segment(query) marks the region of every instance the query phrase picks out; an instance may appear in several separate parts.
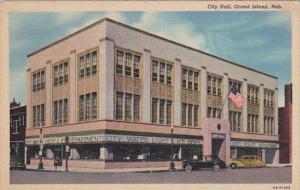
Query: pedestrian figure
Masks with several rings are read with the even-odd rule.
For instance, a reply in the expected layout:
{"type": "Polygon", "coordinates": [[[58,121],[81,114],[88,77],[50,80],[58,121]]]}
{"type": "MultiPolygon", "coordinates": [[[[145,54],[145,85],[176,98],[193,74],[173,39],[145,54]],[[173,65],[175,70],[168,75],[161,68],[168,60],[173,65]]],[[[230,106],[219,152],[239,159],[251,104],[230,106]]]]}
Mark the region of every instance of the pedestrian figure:
{"type": "Polygon", "coordinates": [[[57,171],[57,167],[59,163],[59,159],[56,155],[54,161],[55,170],[57,171]]]}

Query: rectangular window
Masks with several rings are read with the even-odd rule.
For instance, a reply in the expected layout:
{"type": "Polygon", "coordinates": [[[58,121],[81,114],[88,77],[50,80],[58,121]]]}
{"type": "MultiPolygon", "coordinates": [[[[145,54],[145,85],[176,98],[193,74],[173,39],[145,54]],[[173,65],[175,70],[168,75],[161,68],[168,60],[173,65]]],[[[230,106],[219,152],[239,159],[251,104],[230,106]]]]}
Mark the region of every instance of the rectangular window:
{"type": "Polygon", "coordinates": [[[135,78],[139,78],[140,74],[140,56],[136,56],[135,54],[134,59],[134,76],[135,78]]]}
{"type": "Polygon", "coordinates": [[[157,82],[158,80],[158,62],[153,60],[152,63],[152,80],[153,82],[157,82]]]}
{"type": "Polygon", "coordinates": [[[87,54],[86,55],[86,76],[90,76],[91,72],[91,57],[89,53],[87,54]]]}
{"type": "Polygon", "coordinates": [[[64,63],[64,83],[67,83],[68,81],[68,62],[64,63]]]}
{"type": "Polygon", "coordinates": [[[41,76],[40,78],[41,73],[39,71],[36,75],[37,79],[37,88],[36,89],[37,91],[41,89],[41,76]]]}
{"type": "Polygon", "coordinates": [[[238,132],[241,131],[241,112],[238,112],[237,117],[238,117],[237,120],[237,130],[238,132]]]}
{"type": "Polygon", "coordinates": [[[159,115],[159,122],[160,124],[164,124],[165,122],[165,116],[164,118],[165,114],[165,100],[161,99],[160,100],[159,115]]]}
{"type": "Polygon", "coordinates": [[[93,93],[92,94],[92,112],[91,115],[92,113],[92,118],[93,120],[97,119],[97,93],[95,92],[93,93]]]}
{"type": "Polygon", "coordinates": [[[134,95],[134,113],[133,120],[136,122],[140,121],[139,120],[139,112],[140,112],[139,108],[140,96],[138,95],[134,95]]]}
{"type": "Polygon", "coordinates": [[[85,114],[85,120],[90,120],[91,116],[91,99],[90,94],[86,94],[85,99],[85,107],[86,105],[85,114]]]}
{"type": "Polygon", "coordinates": [[[211,117],[212,113],[211,115],[212,109],[213,108],[209,107],[207,109],[207,118],[211,118],[211,117]]]}
{"type": "Polygon", "coordinates": [[[92,54],[92,75],[95,75],[97,72],[97,51],[94,51],[92,54]]]}
{"type": "Polygon", "coordinates": [[[211,94],[212,92],[212,78],[213,77],[209,76],[207,78],[207,94],[211,94]]]}
{"type": "Polygon", "coordinates": [[[85,111],[84,106],[85,108],[84,104],[85,106],[84,99],[84,95],[81,95],[79,99],[79,121],[83,121],[85,118],[85,111]]]}
{"type": "Polygon", "coordinates": [[[37,89],[37,79],[36,74],[33,74],[33,87],[32,88],[34,93],[37,89]]]}
{"type": "Polygon", "coordinates": [[[217,95],[220,96],[221,96],[222,83],[222,79],[220,78],[218,78],[217,81],[217,95]]]}
{"type": "Polygon", "coordinates": [[[187,104],[183,103],[182,106],[182,126],[186,126],[186,114],[187,104]]]}
{"type": "Polygon", "coordinates": [[[158,99],[156,98],[152,98],[152,123],[157,123],[157,115],[158,103],[158,99]]]}
{"type": "Polygon", "coordinates": [[[216,95],[216,90],[217,78],[215,77],[213,77],[212,82],[212,94],[215,95],[216,95]]]}
{"type": "Polygon", "coordinates": [[[171,124],[172,120],[172,101],[167,100],[166,113],[167,111],[166,116],[166,122],[168,125],[171,124]]]}
{"type": "Polygon", "coordinates": [[[164,63],[160,63],[160,83],[165,83],[165,64],[164,63]]]}
{"type": "Polygon", "coordinates": [[[57,125],[58,121],[58,103],[56,100],[53,105],[53,125],[57,125]]]}
{"type": "Polygon", "coordinates": [[[130,94],[125,94],[125,121],[131,121],[131,103],[132,95],[130,94]]]}
{"type": "Polygon", "coordinates": [[[186,85],[187,81],[187,70],[186,69],[182,69],[182,88],[185,89],[187,88],[187,83],[186,85]]]}
{"type": "Polygon", "coordinates": [[[44,89],[45,87],[45,71],[41,71],[41,89],[44,89]]]}
{"type": "Polygon", "coordinates": [[[124,52],[118,50],[117,53],[117,58],[116,69],[116,73],[121,74],[123,74],[123,60],[124,52]]]}
{"type": "Polygon", "coordinates": [[[188,126],[192,126],[192,119],[193,105],[192,104],[188,104],[188,126]]]}
{"type": "Polygon", "coordinates": [[[193,72],[189,70],[188,73],[188,89],[191,90],[193,89],[193,72]]]}
{"type": "Polygon", "coordinates": [[[198,118],[199,106],[198,105],[194,105],[194,127],[198,127],[198,118]]]}
{"type": "Polygon", "coordinates": [[[44,104],[41,104],[40,107],[40,112],[41,110],[40,117],[40,122],[43,127],[45,123],[45,116],[44,112],[45,114],[45,109],[44,104]]]}
{"type": "Polygon", "coordinates": [[[63,109],[62,100],[59,100],[58,103],[59,103],[58,112],[59,113],[58,118],[59,122],[57,123],[62,124],[63,118],[63,109]]]}
{"type": "Polygon", "coordinates": [[[82,56],[80,58],[80,78],[83,78],[85,75],[85,58],[86,57],[82,56]]]}
{"type": "Polygon", "coordinates": [[[166,83],[170,85],[171,85],[172,81],[172,65],[167,64],[167,76],[166,83]]]}
{"type": "Polygon", "coordinates": [[[131,72],[132,62],[131,64],[132,60],[132,54],[128,53],[126,53],[125,64],[125,75],[130,76],[131,76],[131,72]]]}
{"type": "Polygon", "coordinates": [[[63,71],[64,73],[63,66],[61,63],[59,66],[59,84],[63,84],[64,78],[64,74],[63,71]]]}
{"type": "Polygon", "coordinates": [[[67,123],[68,121],[68,99],[64,99],[63,106],[63,123],[67,123]]]}
{"type": "Polygon", "coordinates": [[[251,116],[252,115],[248,114],[247,123],[247,132],[251,132],[251,116]]]}
{"type": "Polygon", "coordinates": [[[198,72],[194,72],[194,90],[197,91],[198,91],[198,84],[199,78],[198,80],[199,76],[199,73],[198,72]]]}
{"type": "Polygon", "coordinates": [[[116,95],[116,120],[123,120],[123,93],[121,92],[117,92],[116,95]]]}
{"type": "Polygon", "coordinates": [[[33,106],[33,115],[32,119],[33,121],[33,125],[34,127],[37,126],[36,119],[36,114],[37,116],[36,111],[36,106],[33,106]]]}

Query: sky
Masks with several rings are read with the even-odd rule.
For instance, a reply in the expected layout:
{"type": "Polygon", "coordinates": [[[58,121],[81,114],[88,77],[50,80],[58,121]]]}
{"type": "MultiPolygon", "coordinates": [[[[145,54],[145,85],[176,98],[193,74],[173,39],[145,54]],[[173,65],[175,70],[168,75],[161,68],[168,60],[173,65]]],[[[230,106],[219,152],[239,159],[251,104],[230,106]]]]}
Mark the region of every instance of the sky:
{"type": "Polygon", "coordinates": [[[126,24],[166,38],[189,46],[240,64],[278,77],[279,99],[279,106],[284,106],[284,85],[291,82],[291,22],[289,13],[285,12],[262,12],[247,11],[239,12],[210,12],[206,11],[192,12],[187,12],[14,12],[9,14],[9,27],[10,93],[10,101],[14,98],[23,105],[25,101],[26,59],[28,54],[64,37],[84,27],[105,17],[107,17],[126,24]]]}

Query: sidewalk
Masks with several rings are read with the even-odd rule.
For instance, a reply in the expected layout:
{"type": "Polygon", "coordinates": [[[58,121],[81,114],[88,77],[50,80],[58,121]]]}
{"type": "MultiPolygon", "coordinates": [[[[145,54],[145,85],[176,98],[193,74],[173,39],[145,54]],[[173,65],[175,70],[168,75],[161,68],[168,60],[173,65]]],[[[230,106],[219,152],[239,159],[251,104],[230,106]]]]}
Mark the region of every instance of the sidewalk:
{"type": "Polygon", "coordinates": [[[266,164],[266,167],[290,167],[293,165],[291,164],[266,164]]]}
{"type": "MultiPolygon", "coordinates": [[[[69,172],[102,172],[100,173],[108,172],[106,173],[113,172],[119,172],[117,173],[124,172],[158,172],[169,171],[169,168],[167,167],[156,167],[154,168],[133,168],[115,169],[101,169],[83,168],[69,168],[69,172]]],[[[44,169],[37,169],[37,166],[35,165],[27,165],[26,168],[27,170],[46,171],[50,171],[65,172],[65,167],[63,166],[57,167],[57,169],[56,171],[54,166],[44,166],[44,169]]],[[[182,170],[182,168],[176,168],[176,170],[182,170]]]]}

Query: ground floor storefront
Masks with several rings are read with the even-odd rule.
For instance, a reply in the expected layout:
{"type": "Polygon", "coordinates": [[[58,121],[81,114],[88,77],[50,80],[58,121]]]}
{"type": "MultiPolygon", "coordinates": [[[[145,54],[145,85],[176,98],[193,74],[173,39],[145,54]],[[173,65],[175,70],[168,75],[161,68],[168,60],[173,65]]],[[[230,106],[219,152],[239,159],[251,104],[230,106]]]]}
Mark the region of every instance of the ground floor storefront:
{"type": "MultiPolygon", "coordinates": [[[[68,143],[65,136],[51,137],[45,137],[43,140],[42,156],[44,165],[54,165],[54,162],[57,158],[59,166],[65,165],[66,159],[66,155],[68,155],[68,163],[69,167],[80,168],[130,168],[163,167],[168,167],[172,158],[178,168],[181,164],[181,161],[187,159],[202,159],[202,156],[205,155],[203,137],[187,136],[177,136],[173,137],[167,136],[116,134],[90,134],[88,135],[80,135],[68,136],[68,143]]],[[[225,141],[222,136],[213,134],[211,144],[211,154],[220,157],[230,151],[230,159],[238,158],[244,155],[258,155],[267,164],[274,164],[278,163],[278,143],[274,142],[253,141],[237,139],[232,139],[228,151],[223,145],[225,141]]],[[[40,145],[40,138],[26,138],[25,157],[26,163],[32,165],[38,165],[39,161],[40,145]]]]}
{"type": "Polygon", "coordinates": [[[249,140],[233,139],[231,142],[230,154],[232,159],[239,158],[240,158],[245,155],[253,155],[257,156],[263,160],[266,164],[278,164],[279,162],[279,146],[277,142],[271,142],[259,141],[249,140]]]}

